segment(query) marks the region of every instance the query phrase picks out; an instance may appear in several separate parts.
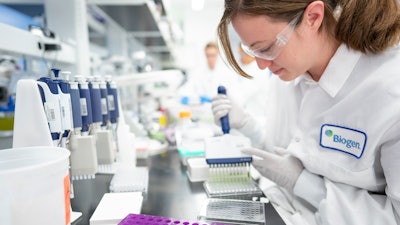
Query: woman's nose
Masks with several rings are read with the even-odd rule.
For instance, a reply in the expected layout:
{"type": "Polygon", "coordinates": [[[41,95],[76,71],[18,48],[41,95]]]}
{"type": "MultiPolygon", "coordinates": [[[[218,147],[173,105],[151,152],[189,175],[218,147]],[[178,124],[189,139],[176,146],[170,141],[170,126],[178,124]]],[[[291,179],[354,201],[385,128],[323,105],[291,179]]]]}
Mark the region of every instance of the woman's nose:
{"type": "Polygon", "coordinates": [[[262,70],[269,67],[272,63],[272,61],[271,60],[267,60],[259,58],[256,57],[255,59],[259,68],[262,70]]]}

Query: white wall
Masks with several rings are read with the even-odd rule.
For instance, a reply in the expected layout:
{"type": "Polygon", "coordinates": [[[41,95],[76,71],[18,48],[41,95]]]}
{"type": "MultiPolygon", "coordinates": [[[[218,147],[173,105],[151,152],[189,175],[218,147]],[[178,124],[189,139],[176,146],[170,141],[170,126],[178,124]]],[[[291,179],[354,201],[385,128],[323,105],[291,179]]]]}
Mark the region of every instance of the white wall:
{"type": "Polygon", "coordinates": [[[216,29],[224,9],[224,0],[205,0],[204,9],[200,11],[193,11],[190,6],[191,0],[183,0],[184,2],[177,0],[171,0],[170,16],[175,20],[181,20],[177,23],[181,26],[183,33],[183,41],[182,45],[176,45],[176,59],[177,63],[181,68],[188,69],[192,68],[200,64],[204,64],[205,62],[204,47],[208,41],[216,41],[217,36],[216,33],[216,29]],[[174,1],[178,1],[183,5],[174,4],[174,1]]]}

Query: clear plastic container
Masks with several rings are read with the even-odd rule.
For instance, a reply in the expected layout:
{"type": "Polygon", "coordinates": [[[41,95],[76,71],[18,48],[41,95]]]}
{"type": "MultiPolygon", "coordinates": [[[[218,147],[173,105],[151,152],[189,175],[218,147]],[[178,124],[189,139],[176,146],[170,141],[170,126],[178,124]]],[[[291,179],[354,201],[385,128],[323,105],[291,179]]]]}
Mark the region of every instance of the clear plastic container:
{"type": "Polygon", "coordinates": [[[69,166],[69,152],[66,148],[50,147],[26,147],[0,150],[0,220],[2,225],[48,224],[70,224],[70,189],[69,166]]]}
{"type": "Polygon", "coordinates": [[[204,142],[205,138],[213,135],[212,129],[210,127],[204,126],[198,123],[192,122],[191,117],[191,111],[181,111],[179,114],[179,120],[177,125],[175,129],[175,135],[177,148],[180,155],[184,157],[193,156],[203,156],[205,148],[204,147],[204,142]]]}

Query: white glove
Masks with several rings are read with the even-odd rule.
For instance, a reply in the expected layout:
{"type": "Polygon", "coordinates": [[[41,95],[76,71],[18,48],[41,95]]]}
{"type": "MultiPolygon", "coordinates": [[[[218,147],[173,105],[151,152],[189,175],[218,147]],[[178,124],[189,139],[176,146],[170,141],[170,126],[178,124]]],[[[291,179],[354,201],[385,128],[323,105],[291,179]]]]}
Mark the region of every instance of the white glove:
{"type": "Polygon", "coordinates": [[[243,127],[249,119],[250,116],[240,107],[232,100],[226,95],[222,94],[219,94],[213,98],[212,101],[212,110],[214,117],[214,121],[216,125],[221,126],[220,118],[221,120],[221,118],[229,113],[229,123],[231,128],[239,129],[243,127]]]}
{"type": "Polygon", "coordinates": [[[297,180],[304,168],[302,162],[298,159],[289,154],[285,150],[278,148],[276,149],[275,153],[273,153],[258,149],[253,148],[242,150],[243,153],[250,155],[257,156],[253,158],[252,165],[265,177],[276,183],[278,185],[290,191],[292,191],[297,181],[297,180]]]}

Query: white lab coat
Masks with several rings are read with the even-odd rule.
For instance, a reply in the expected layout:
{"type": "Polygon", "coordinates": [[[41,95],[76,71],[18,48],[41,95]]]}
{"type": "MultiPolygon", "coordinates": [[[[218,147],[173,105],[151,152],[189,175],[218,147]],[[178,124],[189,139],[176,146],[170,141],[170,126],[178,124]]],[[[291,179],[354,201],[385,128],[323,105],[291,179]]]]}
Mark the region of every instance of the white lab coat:
{"type": "Polygon", "coordinates": [[[239,75],[235,74],[231,69],[227,67],[221,59],[218,59],[215,67],[212,71],[206,64],[202,67],[196,68],[193,71],[189,72],[188,77],[186,82],[178,91],[179,95],[184,96],[195,97],[199,97],[201,96],[211,98],[217,95],[217,89],[219,85],[224,85],[230,95],[236,96],[241,99],[238,94],[238,83],[237,78],[239,75]]]}
{"type": "Polygon", "coordinates": [[[254,120],[240,130],[252,139],[255,146],[268,150],[273,146],[285,147],[292,154],[301,160],[305,168],[294,188],[294,199],[273,196],[276,191],[272,188],[265,190],[267,196],[271,196],[277,205],[283,206],[287,205],[294,206],[295,211],[284,214],[288,224],[301,224],[300,220],[309,224],[342,224],[353,225],[400,224],[400,175],[400,122],[400,47],[393,48],[380,55],[366,55],[353,51],[342,45],[334,55],[319,82],[315,82],[306,73],[292,82],[284,82],[275,77],[271,79],[270,93],[267,111],[266,127],[261,129],[254,120]],[[304,200],[310,204],[301,204],[304,200]]]}

